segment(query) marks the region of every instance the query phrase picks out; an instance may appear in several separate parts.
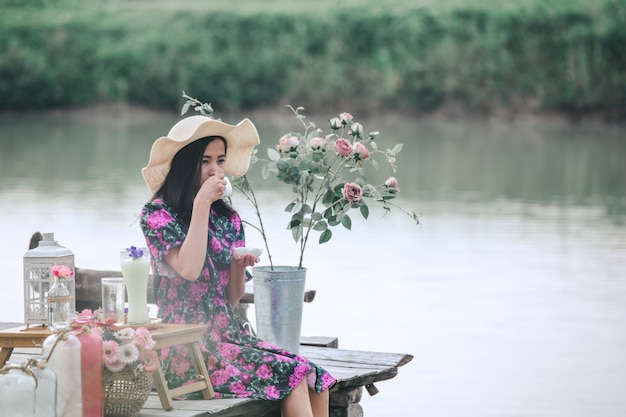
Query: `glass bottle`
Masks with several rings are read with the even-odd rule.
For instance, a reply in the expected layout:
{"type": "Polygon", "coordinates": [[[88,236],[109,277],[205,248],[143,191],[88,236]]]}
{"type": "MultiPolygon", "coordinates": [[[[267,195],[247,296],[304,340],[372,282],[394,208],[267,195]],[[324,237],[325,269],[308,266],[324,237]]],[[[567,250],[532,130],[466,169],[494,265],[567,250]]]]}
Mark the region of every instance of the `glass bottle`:
{"type": "Polygon", "coordinates": [[[71,299],[69,291],[63,280],[58,277],[54,276],[54,283],[48,292],[47,297],[49,320],[49,325],[52,330],[56,330],[69,327],[71,319],[71,299]]]}
{"type": "Polygon", "coordinates": [[[6,365],[0,372],[0,403],[3,415],[14,417],[35,417],[35,394],[37,382],[36,378],[30,370],[22,366],[6,365]]]}
{"type": "Polygon", "coordinates": [[[56,417],[57,381],[56,374],[52,370],[48,368],[45,360],[29,359],[27,363],[28,369],[32,371],[37,380],[35,408],[35,417],[56,417]]]}
{"type": "Polygon", "coordinates": [[[83,417],[83,413],[81,363],[81,344],[78,338],[68,332],[60,332],[49,335],[43,342],[43,355],[47,363],[47,368],[53,371],[57,378],[57,394],[56,413],[57,417],[83,417]]]}

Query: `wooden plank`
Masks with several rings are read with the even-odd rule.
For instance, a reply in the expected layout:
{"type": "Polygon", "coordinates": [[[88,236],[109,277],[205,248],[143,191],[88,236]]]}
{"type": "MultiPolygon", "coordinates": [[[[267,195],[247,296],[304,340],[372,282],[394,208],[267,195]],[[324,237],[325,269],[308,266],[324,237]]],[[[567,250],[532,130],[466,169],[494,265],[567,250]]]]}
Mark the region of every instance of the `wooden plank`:
{"type": "Polygon", "coordinates": [[[156,395],[151,395],[139,414],[140,417],[205,417],[209,416],[220,417],[251,416],[262,416],[270,412],[274,412],[280,409],[280,402],[267,401],[252,399],[223,399],[201,400],[185,400],[175,401],[175,407],[170,411],[166,411],[161,408],[159,400],[156,395]]]}
{"type": "Polygon", "coordinates": [[[386,366],[402,366],[413,360],[413,355],[381,352],[373,352],[354,350],[343,350],[339,349],[335,350],[311,346],[301,346],[300,351],[301,356],[305,357],[312,360],[314,358],[319,361],[321,359],[333,362],[338,362],[368,364],[386,366]]]}
{"type": "Polygon", "coordinates": [[[338,348],[338,337],[331,337],[309,336],[301,336],[300,341],[300,345],[314,346],[323,347],[334,348],[338,348]]]}

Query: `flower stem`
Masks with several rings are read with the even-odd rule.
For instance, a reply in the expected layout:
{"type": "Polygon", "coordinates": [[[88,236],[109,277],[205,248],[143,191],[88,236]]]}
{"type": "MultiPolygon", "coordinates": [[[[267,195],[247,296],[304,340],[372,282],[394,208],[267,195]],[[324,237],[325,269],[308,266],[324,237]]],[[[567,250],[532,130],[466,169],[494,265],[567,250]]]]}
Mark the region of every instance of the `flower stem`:
{"type": "Polygon", "coordinates": [[[271,254],[269,247],[268,241],[259,207],[258,201],[254,192],[252,188],[249,183],[246,175],[244,175],[243,180],[246,187],[241,186],[239,189],[242,193],[252,204],[259,222],[259,226],[258,227],[246,221],[243,221],[244,223],[249,225],[258,231],[261,235],[263,239],[270,265],[271,269],[274,270],[271,254]],[[249,194],[243,189],[246,188],[249,192],[249,194]]]}

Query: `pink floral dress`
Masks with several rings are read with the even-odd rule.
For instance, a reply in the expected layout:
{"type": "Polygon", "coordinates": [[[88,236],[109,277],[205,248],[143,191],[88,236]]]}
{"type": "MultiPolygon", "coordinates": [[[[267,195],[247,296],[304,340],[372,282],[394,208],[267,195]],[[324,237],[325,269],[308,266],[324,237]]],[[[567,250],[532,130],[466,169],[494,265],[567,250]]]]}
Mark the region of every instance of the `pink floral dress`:
{"type": "MultiPolygon", "coordinates": [[[[306,359],[257,338],[244,327],[227,299],[226,293],[233,247],[245,246],[244,231],[239,217],[236,213],[231,218],[219,217],[212,211],[208,227],[209,241],[205,263],[200,278],[194,282],[182,278],[163,259],[170,249],[180,246],[186,237],[186,229],[171,208],[158,199],[145,205],[141,214],[141,226],[150,252],[154,276],[155,294],[159,308],[159,315],[165,323],[201,323],[207,326],[200,347],[204,354],[211,381],[217,398],[258,398],[270,400],[284,399],[305,377],[310,388],[320,393],[332,386],[336,381],[328,372],[306,359]]],[[[161,349],[160,354],[166,378],[171,389],[194,379],[195,374],[185,345],[172,348],[161,349]]]]}

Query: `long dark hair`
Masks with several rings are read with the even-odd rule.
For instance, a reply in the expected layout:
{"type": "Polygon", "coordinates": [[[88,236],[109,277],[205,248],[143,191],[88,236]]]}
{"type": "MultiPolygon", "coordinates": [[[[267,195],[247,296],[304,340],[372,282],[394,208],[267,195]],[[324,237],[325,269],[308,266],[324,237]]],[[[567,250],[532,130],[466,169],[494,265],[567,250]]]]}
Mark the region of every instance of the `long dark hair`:
{"type": "MultiPolygon", "coordinates": [[[[223,141],[226,150],[227,145],[226,141],[223,137],[217,136],[209,136],[197,140],[187,145],[178,151],[172,160],[170,170],[159,190],[156,192],[154,198],[159,197],[177,213],[180,219],[188,227],[190,223],[194,199],[200,188],[201,172],[202,161],[205,149],[210,142],[217,139],[223,141]]],[[[212,204],[212,209],[214,209],[218,215],[228,217],[235,213],[235,210],[227,203],[223,199],[219,199],[212,204]]]]}

